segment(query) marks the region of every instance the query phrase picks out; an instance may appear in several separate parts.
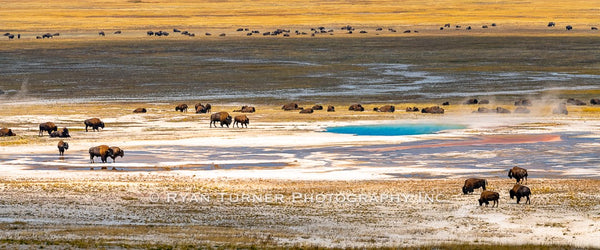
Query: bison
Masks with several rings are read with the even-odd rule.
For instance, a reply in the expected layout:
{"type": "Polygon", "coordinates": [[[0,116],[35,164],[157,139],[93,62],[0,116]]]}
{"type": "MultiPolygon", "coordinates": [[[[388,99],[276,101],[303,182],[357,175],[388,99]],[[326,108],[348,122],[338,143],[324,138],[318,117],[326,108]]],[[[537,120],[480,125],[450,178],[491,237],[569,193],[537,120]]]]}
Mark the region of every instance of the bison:
{"type": "Polygon", "coordinates": [[[304,109],[299,112],[301,114],[310,114],[314,112],[312,108],[307,108],[309,109],[304,109]]]}
{"type": "Polygon", "coordinates": [[[65,149],[66,151],[69,147],[68,143],[63,141],[64,140],[60,140],[57,145],[59,151],[59,155],[62,156],[64,155],[65,149]]]}
{"type": "Polygon", "coordinates": [[[595,99],[591,99],[590,102],[591,105],[600,105],[600,99],[594,98],[595,99]]]}
{"type": "Polygon", "coordinates": [[[56,137],[65,138],[70,137],[68,128],[65,127],[57,131],[52,132],[50,135],[50,137],[56,137]]]}
{"type": "Polygon", "coordinates": [[[485,203],[487,207],[489,205],[489,201],[493,201],[493,203],[492,207],[496,206],[497,208],[499,203],[498,201],[499,199],[499,193],[492,191],[483,191],[480,196],[479,200],[479,204],[481,207],[483,203],[485,203]]]}
{"type": "Polygon", "coordinates": [[[232,126],[236,126],[236,124],[238,128],[240,123],[242,125],[242,129],[243,128],[245,124],[246,128],[249,123],[249,118],[245,115],[238,115],[234,117],[234,125],[232,126]]]}
{"type": "Polygon", "coordinates": [[[215,128],[216,126],[216,122],[220,122],[221,127],[223,127],[224,123],[228,128],[232,121],[232,117],[226,112],[219,112],[211,115],[210,127],[212,127],[214,125],[215,128]]]}
{"type": "Polygon", "coordinates": [[[91,163],[94,163],[94,157],[98,156],[99,157],[101,158],[102,163],[106,163],[108,157],[112,157],[113,155],[113,149],[112,149],[106,145],[99,145],[101,146],[97,146],[89,148],[90,159],[91,163]]]}
{"type": "Polygon", "coordinates": [[[364,111],[364,107],[360,104],[354,104],[348,107],[350,108],[347,110],[354,111],[364,111]]]}
{"type": "Polygon", "coordinates": [[[530,100],[526,99],[521,99],[514,102],[515,107],[516,106],[532,106],[532,102],[530,100]]]}
{"type": "Polygon", "coordinates": [[[49,133],[47,134],[51,134],[53,131],[57,131],[58,129],[58,127],[52,122],[44,122],[46,123],[41,123],[39,126],[39,136],[43,136],[43,132],[45,131],[49,133]]]}
{"type": "Polygon", "coordinates": [[[501,107],[497,107],[496,110],[497,113],[502,113],[506,114],[511,113],[509,110],[501,107]]]}
{"type": "Polygon", "coordinates": [[[570,98],[567,101],[568,104],[579,106],[583,106],[587,104],[586,103],[578,99],[570,98]]]}
{"type": "Polygon", "coordinates": [[[146,108],[137,108],[132,112],[135,113],[145,113],[147,112],[146,108]]]}
{"type": "Polygon", "coordinates": [[[177,111],[183,112],[187,112],[188,106],[187,104],[180,104],[176,106],[175,109],[177,111]]]}
{"type": "Polygon", "coordinates": [[[522,183],[523,178],[527,184],[527,180],[528,174],[526,169],[515,166],[516,167],[514,167],[508,171],[508,176],[511,180],[514,177],[516,179],[516,183],[522,183]]]}
{"type": "Polygon", "coordinates": [[[474,104],[478,104],[478,100],[474,98],[470,99],[469,99],[464,102],[463,103],[463,104],[470,105],[474,104]]]}
{"type": "Polygon", "coordinates": [[[296,110],[303,109],[299,107],[297,103],[289,103],[284,105],[283,104],[282,109],[285,111],[296,110]]]}
{"type": "Polygon", "coordinates": [[[113,163],[115,162],[115,158],[119,156],[122,158],[124,156],[124,152],[121,148],[114,146],[110,147],[110,148],[112,151],[112,155],[109,156],[113,159],[113,163]]]}
{"type": "Polygon", "coordinates": [[[317,105],[319,104],[315,105],[311,108],[314,110],[323,110],[323,106],[321,105],[317,105]]]}
{"type": "Polygon", "coordinates": [[[530,197],[529,197],[531,193],[530,189],[526,186],[521,185],[519,184],[515,184],[511,190],[509,190],[509,194],[511,199],[513,199],[516,195],[517,203],[518,205],[522,197],[526,197],[527,199],[525,203],[528,204],[526,203],[530,204],[530,197]]]}
{"type": "Polygon", "coordinates": [[[327,112],[335,112],[335,107],[331,105],[329,105],[327,109],[327,112]]]}
{"type": "Polygon", "coordinates": [[[100,128],[104,129],[105,125],[99,118],[92,118],[84,121],[85,127],[86,132],[88,132],[88,127],[92,127],[92,131],[99,131],[99,127],[100,128]]]}
{"type": "Polygon", "coordinates": [[[245,106],[245,105],[240,108],[242,109],[232,111],[234,112],[251,113],[257,112],[256,111],[255,107],[249,106],[245,106]]]}
{"type": "Polygon", "coordinates": [[[0,131],[0,137],[7,136],[16,136],[15,132],[14,134],[12,130],[12,129],[5,128],[1,128],[0,131]]]}
{"type": "Polygon", "coordinates": [[[434,106],[430,107],[422,108],[421,113],[424,113],[439,114],[443,114],[445,111],[444,109],[439,107],[440,106],[434,106]]]}
{"type": "Polygon", "coordinates": [[[395,110],[395,106],[391,105],[385,105],[383,106],[378,108],[374,108],[374,111],[381,112],[394,112],[395,110]]]}
{"type": "Polygon", "coordinates": [[[484,190],[486,190],[486,186],[487,182],[485,179],[474,178],[470,178],[466,180],[462,189],[462,190],[464,194],[472,193],[475,190],[473,189],[477,189],[481,187],[484,190]]]}

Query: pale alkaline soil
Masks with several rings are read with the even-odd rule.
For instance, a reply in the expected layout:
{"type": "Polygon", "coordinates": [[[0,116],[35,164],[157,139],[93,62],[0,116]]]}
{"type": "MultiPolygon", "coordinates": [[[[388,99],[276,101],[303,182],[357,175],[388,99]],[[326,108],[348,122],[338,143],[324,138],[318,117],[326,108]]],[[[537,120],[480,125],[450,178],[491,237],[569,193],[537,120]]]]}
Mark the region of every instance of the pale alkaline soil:
{"type": "Polygon", "coordinates": [[[91,37],[75,39],[0,41],[0,91],[0,100],[10,102],[33,102],[56,101],[60,103],[99,101],[157,102],[198,101],[217,103],[250,103],[268,105],[292,101],[329,103],[442,102],[460,103],[469,98],[491,99],[509,103],[519,98],[554,99],[579,98],[586,102],[600,96],[598,46],[599,36],[505,36],[501,34],[481,36],[456,36],[441,34],[414,37],[392,36],[341,37],[325,35],[301,38],[265,37],[218,37],[207,39],[191,39],[146,37],[142,31],[138,37],[120,39],[91,37]]]}
{"type": "Polygon", "coordinates": [[[406,179],[382,181],[306,181],[226,178],[208,179],[180,175],[174,172],[127,174],[107,172],[90,172],[75,178],[52,177],[48,178],[3,178],[0,182],[0,245],[10,248],[22,246],[58,248],[121,247],[143,248],[173,246],[180,248],[196,246],[234,248],[239,247],[381,247],[438,246],[463,247],[467,245],[540,245],[544,246],[599,247],[597,239],[600,235],[599,180],[547,179],[531,178],[528,183],[532,190],[531,204],[518,204],[507,195],[515,181],[507,178],[490,178],[488,190],[498,191],[501,195],[498,208],[480,207],[477,201],[479,194],[463,195],[460,190],[462,179],[406,179]]]}

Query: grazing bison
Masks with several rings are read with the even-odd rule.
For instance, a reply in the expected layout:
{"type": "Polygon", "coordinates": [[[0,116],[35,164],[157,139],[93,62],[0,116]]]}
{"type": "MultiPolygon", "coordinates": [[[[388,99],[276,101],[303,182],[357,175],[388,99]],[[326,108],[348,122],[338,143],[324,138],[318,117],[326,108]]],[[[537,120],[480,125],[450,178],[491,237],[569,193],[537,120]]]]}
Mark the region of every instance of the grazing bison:
{"type": "Polygon", "coordinates": [[[115,158],[119,156],[122,158],[124,155],[124,151],[118,147],[114,146],[109,148],[114,152],[109,156],[113,159],[113,163],[115,162],[115,158]]]}
{"type": "Polygon", "coordinates": [[[208,108],[204,105],[200,104],[202,103],[199,103],[195,104],[195,112],[198,113],[206,113],[208,112],[208,108]]]}
{"type": "Polygon", "coordinates": [[[43,136],[43,132],[45,131],[49,134],[50,134],[54,131],[57,131],[58,129],[56,125],[52,122],[44,122],[46,123],[41,123],[39,126],[39,136],[43,136]]]}
{"type": "Polygon", "coordinates": [[[364,107],[360,104],[354,104],[350,106],[348,110],[351,111],[364,111],[364,107]]]}
{"type": "Polygon", "coordinates": [[[335,112],[335,107],[331,105],[329,105],[327,109],[327,112],[335,112]]]}
{"type": "Polygon", "coordinates": [[[315,105],[311,108],[314,110],[323,110],[323,106],[321,105],[315,105]]]}
{"type": "Polygon", "coordinates": [[[489,205],[489,201],[493,201],[493,203],[492,207],[496,206],[497,207],[498,207],[499,193],[492,191],[483,191],[479,199],[479,204],[481,207],[483,203],[485,203],[487,207],[489,205]]]}
{"type": "Polygon", "coordinates": [[[304,109],[299,112],[301,114],[310,114],[314,112],[313,109],[309,108],[308,109],[304,109]]]}
{"type": "Polygon", "coordinates": [[[232,111],[235,112],[250,113],[254,113],[256,111],[255,107],[251,106],[242,106],[241,109],[232,111]]]}
{"type": "Polygon", "coordinates": [[[600,105],[600,99],[591,99],[590,102],[591,105],[600,105]]]}
{"type": "Polygon", "coordinates": [[[374,108],[374,111],[381,112],[394,112],[395,110],[395,106],[391,105],[385,105],[383,106],[378,108],[374,108]]]}
{"type": "Polygon", "coordinates": [[[64,155],[65,149],[66,151],[69,147],[68,143],[63,141],[64,140],[60,140],[57,145],[59,151],[59,155],[62,156],[64,155]]]}
{"type": "Polygon", "coordinates": [[[68,128],[65,127],[57,131],[52,132],[50,135],[50,137],[56,137],[65,138],[70,137],[68,128]]]}
{"type": "Polygon", "coordinates": [[[243,129],[244,126],[246,126],[246,129],[249,122],[249,118],[245,115],[238,115],[234,117],[234,125],[232,126],[236,126],[236,124],[238,128],[240,123],[241,124],[243,129]]]}
{"type": "Polygon", "coordinates": [[[284,105],[283,104],[282,109],[285,111],[296,110],[303,109],[299,107],[297,103],[289,103],[284,105]]]}
{"type": "Polygon", "coordinates": [[[527,181],[528,174],[526,169],[515,166],[516,167],[514,167],[508,171],[508,176],[511,180],[514,177],[516,179],[516,183],[522,183],[523,178],[524,179],[526,183],[527,181]]]}
{"type": "Polygon", "coordinates": [[[464,185],[462,189],[464,195],[465,194],[471,193],[475,190],[473,189],[477,189],[481,187],[484,190],[486,190],[486,186],[487,182],[485,179],[474,178],[470,178],[466,180],[465,181],[464,185]]]}
{"type": "Polygon", "coordinates": [[[559,103],[557,107],[552,110],[553,114],[561,114],[568,115],[568,111],[565,103],[559,103]]]}
{"type": "Polygon", "coordinates": [[[177,111],[183,112],[187,112],[188,106],[187,104],[180,104],[176,106],[175,109],[177,111]]]}
{"type": "Polygon", "coordinates": [[[99,145],[101,146],[97,146],[89,148],[90,159],[91,163],[94,163],[94,157],[98,156],[99,157],[101,158],[102,163],[106,163],[108,157],[112,157],[113,153],[113,150],[106,145],[99,145]]]}
{"type": "Polygon", "coordinates": [[[521,185],[519,184],[515,184],[511,190],[509,190],[510,198],[513,199],[516,195],[517,200],[517,204],[519,204],[520,200],[522,197],[526,197],[527,199],[525,203],[528,204],[526,203],[530,204],[530,197],[529,197],[531,193],[530,189],[526,186],[521,185]]]}
{"type": "Polygon", "coordinates": [[[221,127],[223,127],[224,123],[228,128],[232,121],[232,117],[226,112],[219,112],[211,115],[210,127],[212,127],[214,125],[215,128],[216,126],[216,122],[220,122],[221,127]]]}
{"type": "Polygon", "coordinates": [[[11,129],[5,128],[1,128],[0,131],[0,137],[7,136],[16,136],[16,135],[11,129]]]}
{"type": "Polygon", "coordinates": [[[135,113],[145,113],[148,111],[144,108],[137,108],[132,112],[135,113]]]}
{"type": "Polygon", "coordinates": [[[105,125],[99,118],[92,118],[84,121],[85,127],[86,132],[88,132],[88,127],[92,127],[92,131],[99,131],[99,127],[100,128],[104,129],[105,125]]]}
{"type": "Polygon", "coordinates": [[[440,106],[434,106],[430,107],[422,108],[421,113],[441,114],[443,114],[445,110],[444,109],[439,107],[440,106]]]}

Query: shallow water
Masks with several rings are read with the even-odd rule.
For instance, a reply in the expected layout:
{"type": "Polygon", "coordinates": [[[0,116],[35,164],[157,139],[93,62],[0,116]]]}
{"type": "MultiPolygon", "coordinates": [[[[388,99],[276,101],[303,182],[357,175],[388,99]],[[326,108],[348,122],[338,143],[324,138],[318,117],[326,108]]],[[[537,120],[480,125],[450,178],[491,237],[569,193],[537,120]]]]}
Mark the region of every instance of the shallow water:
{"type": "Polygon", "coordinates": [[[293,100],[316,102],[416,102],[446,100],[459,101],[469,97],[513,100],[519,97],[542,97],[552,90],[579,90],[600,89],[600,76],[596,70],[600,65],[599,38],[565,37],[416,37],[377,37],[373,38],[283,39],[242,39],[171,41],[165,40],[115,41],[84,41],[65,44],[55,43],[44,46],[12,51],[0,51],[0,89],[8,93],[0,97],[3,101],[32,100],[89,101],[155,101],[194,100],[216,102],[278,103],[293,100]]]}
{"type": "Polygon", "coordinates": [[[463,129],[467,127],[462,125],[440,124],[387,124],[385,125],[355,125],[349,126],[329,127],[325,129],[326,132],[346,134],[373,136],[395,136],[410,135],[431,134],[445,130],[458,129],[463,129]]]}

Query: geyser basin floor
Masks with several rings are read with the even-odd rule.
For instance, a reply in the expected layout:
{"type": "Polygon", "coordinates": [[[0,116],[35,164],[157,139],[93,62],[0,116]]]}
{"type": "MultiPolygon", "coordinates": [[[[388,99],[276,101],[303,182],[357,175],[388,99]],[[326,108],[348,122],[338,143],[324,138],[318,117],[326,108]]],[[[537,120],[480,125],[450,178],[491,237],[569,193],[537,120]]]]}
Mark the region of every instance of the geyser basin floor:
{"type": "Polygon", "coordinates": [[[385,124],[381,125],[377,124],[378,125],[356,125],[348,126],[330,127],[326,129],[326,132],[371,136],[394,136],[411,135],[430,134],[445,130],[458,129],[463,129],[467,126],[452,124],[385,124]]]}

